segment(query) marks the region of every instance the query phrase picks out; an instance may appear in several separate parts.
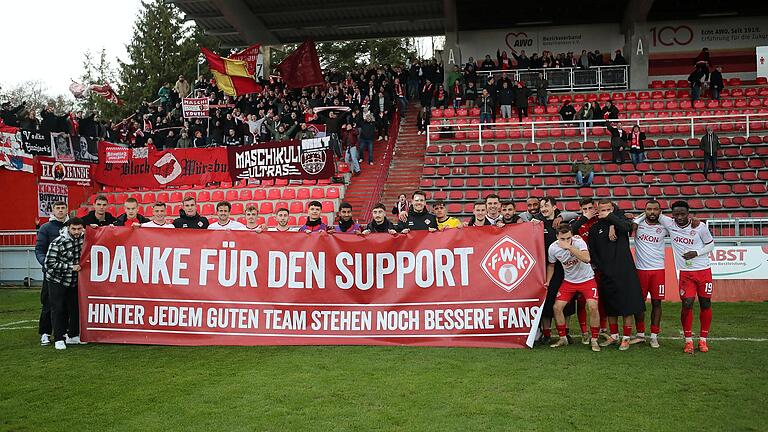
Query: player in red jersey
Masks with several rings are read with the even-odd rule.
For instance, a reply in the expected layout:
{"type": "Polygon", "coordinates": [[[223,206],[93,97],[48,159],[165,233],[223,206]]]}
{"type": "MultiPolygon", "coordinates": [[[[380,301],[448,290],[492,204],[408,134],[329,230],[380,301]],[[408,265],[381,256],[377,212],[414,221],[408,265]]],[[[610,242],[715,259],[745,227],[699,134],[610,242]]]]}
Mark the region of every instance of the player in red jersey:
{"type": "Polygon", "coordinates": [[[693,355],[694,349],[692,336],[693,304],[698,295],[700,310],[700,338],[698,344],[699,352],[708,352],[707,338],[712,319],[711,299],[713,291],[713,283],[710,261],[708,255],[714,248],[714,240],[706,224],[702,222],[694,228],[689,213],[689,204],[684,201],[676,201],[671,206],[672,218],[661,216],[659,220],[669,233],[671,238],[675,264],[679,272],[679,290],[682,303],[681,318],[685,339],[685,352],[693,355]]]}
{"type": "MultiPolygon", "coordinates": [[[[660,223],[661,207],[659,202],[655,200],[649,200],[646,204],[644,215],[637,218],[633,224],[635,239],[635,256],[637,272],[641,287],[643,302],[650,295],[652,304],[650,346],[654,348],[659,348],[658,335],[660,331],[660,321],[662,310],[662,301],[665,297],[665,244],[664,240],[668,232],[660,223]]],[[[630,343],[641,343],[645,341],[644,329],[645,312],[642,312],[635,317],[638,331],[637,336],[630,341],[630,343]]]]}

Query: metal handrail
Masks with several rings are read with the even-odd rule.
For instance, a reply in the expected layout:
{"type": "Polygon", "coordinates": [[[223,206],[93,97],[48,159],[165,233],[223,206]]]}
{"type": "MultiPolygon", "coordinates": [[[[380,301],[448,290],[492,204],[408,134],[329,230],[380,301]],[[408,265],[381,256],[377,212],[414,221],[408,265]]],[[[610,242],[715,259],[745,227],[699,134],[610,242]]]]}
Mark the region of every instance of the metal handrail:
{"type": "MultiPolygon", "coordinates": [[[[628,89],[629,85],[629,65],[611,65],[607,66],[595,66],[587,68],[573,67],[545,68],[539,68],[496,70],[478,70],[477,74],[485,79],[492,75],[499,75],[503,73],[507,74],[516,81],[520,81],[521,73],[528,75],[533,74],[543,73],[545,79],[550,80],[549,76],[556,72],[568,71],[568,85],[561,85],[549,82],[548,91],[578,90],[603,89],[611,89],[615,90],[628,89]],[[576,73],[580,71],[591,71],[596,71],[596,83],[576,84],[576,73]],[[606,84],[603,79],[603,72],[612,70],[615,71],[623,71],[621,82],[610,83],[606,84]]],[[[534,80],[527,80],[526,84],[532,84],[534,80]]]]}
{"type": "MultiPolygon", "coordinates": [[[[556,127],[563,129],[582,128],[582,136],[586,142],[592,124],[605,122],[605,119],[575,120],[560,120],[540,121],[521,123],[517,122],[469,123],[449,124],[451,131],[440,131],[441,124],[431,124],[427,126],[427,145],[431,145],[432,133],[441,134],[454,133],[460,130],[464,131],[477,129],[479,142],[482,145],[482,130],[496,127],[513,128],[531,131],[531,142],[535,142],[535,136],[536,128],[543,129],[552,129],[556,127]]],[[[644,126],[656,126],[648,123],[659,122],[659,126],[690,126],[690,138],[695,138],[695,132],[696,120],[700,121],[698,125],[708,125],[726,123],[734,123],[725,121],[713,121],[701,122],[705,119],[713,119],[717,120],[728,119],[744,119],[737,124],[745,123],[745,136],[749,137],[751,132],[750,121],[763,121],[768,120],[768,113],[750,113],[744,114],[709,115],[641,118],[630,118],[612,119],[608,121],[644,126]]]]}

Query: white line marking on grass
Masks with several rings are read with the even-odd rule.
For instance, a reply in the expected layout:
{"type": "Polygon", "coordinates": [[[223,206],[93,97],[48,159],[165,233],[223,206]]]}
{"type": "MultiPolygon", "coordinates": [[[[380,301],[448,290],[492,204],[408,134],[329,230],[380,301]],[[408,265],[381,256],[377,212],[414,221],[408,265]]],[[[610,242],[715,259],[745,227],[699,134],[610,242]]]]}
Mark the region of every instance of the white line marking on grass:
{"type": "Polygon", "coordinates": [[[16,327],[4,328],[0,328],[0,331],[13,330],[25,329],[29,329],[38,328],[36,327],[31,326],[27,327],[16,327]]]}
{"type": "MultiPolygon", "coordinates": [[[[730,337],[707,337],[706,339],[709,341],[733,341],[756,342],[768,342],[768,338],[752,338],[730,337]]],[[[675,337],[668,336],[664,337],[659,335],[658,339],[675,340],[681,340],[685,339],[681,336],[675,337]]],[[[694,339],[698,339],[698,337],[694,337],[694,339]]]]}
{"type": "Polygon", "coordinates": [[[23,320],[21,321],[12,322],[8,323],[0,324],[0,327],[7,327],[19,324],[27,323],[31,322],[35,322],[37,320],[23,320]]]}

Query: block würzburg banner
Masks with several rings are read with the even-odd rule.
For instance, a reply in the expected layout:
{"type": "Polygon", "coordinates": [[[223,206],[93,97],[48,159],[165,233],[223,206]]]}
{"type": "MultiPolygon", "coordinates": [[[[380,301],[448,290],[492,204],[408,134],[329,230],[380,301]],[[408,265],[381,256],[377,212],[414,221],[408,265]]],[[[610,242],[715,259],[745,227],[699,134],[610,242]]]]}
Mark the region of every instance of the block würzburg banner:
{"type": "Polygon", "coordinates": [[[88,342],[185,345],[346,345],[350,344],[491,347],[531,347],[544,295],[545,266],[542,225],[523,225],[455,229],[443,232],[412,232],[407,235],[374,234],[363,237],[357,235],[180,230],[110,227],[88,230],[81,260],[80,285],[81,337],[88,342]]]}

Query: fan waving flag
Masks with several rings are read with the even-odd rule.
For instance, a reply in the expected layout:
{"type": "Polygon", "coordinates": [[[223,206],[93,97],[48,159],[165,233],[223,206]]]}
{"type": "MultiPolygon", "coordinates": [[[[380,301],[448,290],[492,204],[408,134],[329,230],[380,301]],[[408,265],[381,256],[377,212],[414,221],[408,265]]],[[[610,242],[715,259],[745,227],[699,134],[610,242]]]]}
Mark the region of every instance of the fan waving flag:
{"type": "Polygon", "coordinates": [[[308,40],[303,43],[292,53],[283,60],[277,68],[280,70],[282,79],[290,88],[301,88],[316,85],[322,85],[324,81],[314,41],[308,40]]]}
{"type": "Polygon", "coordinates": [[[234,96],[260,92],[262,88],[253,78],[248,72],[246,62],[241,60],[234,60],[223,58],[205,48],[201,47],[201,51],[205,56],[208,62],[209,67],[219,88],[227,95],[234,96]]]}
{"type": "Polygon", "coordinates": [[[104,98],[108,101],[117,105],[121,105],[124,103],[118,97],[116,93],[112,88],[108,82],[103,84],[92,84],[89,86],[89,90],[94,93],[104,98]]]}

